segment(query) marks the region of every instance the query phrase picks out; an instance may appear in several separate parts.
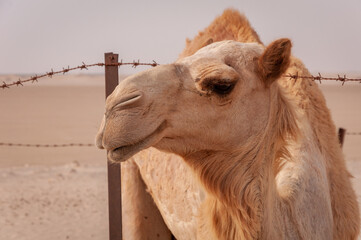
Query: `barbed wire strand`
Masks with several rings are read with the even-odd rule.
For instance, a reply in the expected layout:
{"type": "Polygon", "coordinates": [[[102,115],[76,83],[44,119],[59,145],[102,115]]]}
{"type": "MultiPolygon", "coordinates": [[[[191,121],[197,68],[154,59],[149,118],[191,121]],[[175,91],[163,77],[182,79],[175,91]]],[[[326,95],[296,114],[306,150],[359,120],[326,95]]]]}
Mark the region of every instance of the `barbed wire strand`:
{"type": "Polygon", "coordinates": [[[27,147],[46,148],[53,148],[72,147],[92,147],[96,145],[89,143],[76,143],[58,144],[33,144],[15,143],[0,143],[0,146],[17,147],[27,147]]]}
{"type": "MultiPolygon", "coordinates": [[[[0,146],[13,147],[24,147],[43,148],[54,148],[73,147],[94,147],[95,145],[91,143],[76,143],[58,144],[34,144],[16,143],[4,142],[0,142],[0,146]]],[[[361,137],[361,132],[346,132],[346,135],[360,135],[361,137]]]]}
{"type": "Polygon", "coordinates": [[[320,85],[322,82],[323,81],[338,81],[342,82],[342,86],[343,86],[345,82],[357,82],[361,83],[361,78],[348,78],[345,74],[342,78],[338,73],[337,77],[323,77],[319,72],[317,76],[309,75],[311,76],[299,76],[298,73],[296,74],[287,74],[282,77],[287,77],[296,81],[299,79],[309,79],[313,81],[319,81],[320,85]]]}
{"type": "Polygon", "coordinates": [[[119,67],[125,65],[130,65],[134,68],[141,65],[146,66],[150,66],[154,67],[160,65],[154,61],[154,59],[152,63],[145,63],[138,61],[133,60],[133,62],[123,62],[121,59],[121,62],[108,64],[102,63],[86,64],[82,61],[82,65],[70,68],[69,65],[67,68],[63,68],[63,70],[55,71],[52,68],[50,72],[46,72],[45,74],[32,76],[29,78],[12,82],[13,83],[7,83],[3,82],[0,86],[0,88],[4,89],[9,88],[12,86],[23,86],[23,83],[31,82],[32,83],[38,82],[38,79],[46,77],[48,77],[52,78],[52,76],[59,74],[64,74],[68,72],[73,71],[78,69],[83,70],[83,69],[88,70],[88,68],[96,66],[104,67],[105,66],[117,66],[119,67]]]}
{"type": "MultiPolygon", "coordinates": [[[[154,59],[152,63],[146,63],[138,61],[133,60],[133,62],[126,62],[120,61],[122,62],[108,64],[102,63],[86,64],[82,61],[82,65],[70,68],[69,65],[67,68],[63,68],[63,70],[55,71],[52,68],[51,71],[44,73],[46,74],[32,76],[29,78],[12,82],[13,83],[5,83],[4,81],[0,88],[4,89],[9,88],[12,86],[23,86],[23,83],[32,82],[32,83],[37,82],[41,78],[48,77],[52,78],[52,76],[59,74],[64,74],[71,71],[79,69],[81,70],[85,69],[88,70],[88,68],[96,66],[104,67],[105,66],[117,66],[119,67],[125,65],[130,65],[135,68],[141,65],[146,66],[150,66],[154,67],[159,65],[154,59]]],[[[319,81],[320,83],[323,81],[338,81],[342,82],[342,87],[345,82],[357,82],[361,83],[361,78],[348,78],[345,74],[342,78],[339,74],[337,77],[323,77],[319,72],[317,76],[309,75],[311,76],[301,76],[297,74],[287,74],[283,76],[297,81],[299,79],[310,79],[313,81],[319,81]]]]}
{"type": "Polygon", "coordinates": [[[361,132],[346,132],[346,135],[361,135],[361,132]]]}

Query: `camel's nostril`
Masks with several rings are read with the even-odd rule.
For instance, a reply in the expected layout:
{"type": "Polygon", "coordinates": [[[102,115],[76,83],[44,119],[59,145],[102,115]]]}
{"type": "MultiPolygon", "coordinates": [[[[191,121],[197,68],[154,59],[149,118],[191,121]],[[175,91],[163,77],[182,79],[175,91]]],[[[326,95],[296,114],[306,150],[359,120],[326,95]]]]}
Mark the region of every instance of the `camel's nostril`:
{"type": "Polygon", "coordinates": [[[121,98],[113,108],[123,108],[132,104],[136,102],[141,99],[142,95],[142,94],[138,92],[136,93],[130,94],[125,96],[121,98]]]}

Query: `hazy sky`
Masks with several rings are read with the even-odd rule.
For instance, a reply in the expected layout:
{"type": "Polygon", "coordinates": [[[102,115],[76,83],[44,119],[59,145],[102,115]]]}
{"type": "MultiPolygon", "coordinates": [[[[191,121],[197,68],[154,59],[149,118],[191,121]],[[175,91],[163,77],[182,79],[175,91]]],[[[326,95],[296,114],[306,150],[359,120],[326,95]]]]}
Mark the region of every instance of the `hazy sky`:
{"type": "MultiPolygon", "coordinates": [[[[124,61],[140,60],[147,61],[155,60],[160,63],[169,63],[175,60],[184,47],[186,37],[192,38],[226,8],[231,7],[243,12],[266,44],[280,37],[292,38],[293,44],[293,54],[301,59],[312,72],[325,72],[342,73],[351,71],[361,72],[361,0],[300,0],[296,1],[286,0],[263,1],[253,0],[229,0],[225,1],[197,0],[188,1],[154,0],[118,1],[104,0],[100,1],[90,0],[0,0],[0,73],[41,73],[66,67],[79,65],[83,61],[87,63],[102,62],[104,52],[112,51],[118,53],[124,61]]],[[[119,70],[124,73],[133,73],[131,67],[124,67],[119,70]]],[[[104,72],[101,67],[90,72],[104,72]]]]}

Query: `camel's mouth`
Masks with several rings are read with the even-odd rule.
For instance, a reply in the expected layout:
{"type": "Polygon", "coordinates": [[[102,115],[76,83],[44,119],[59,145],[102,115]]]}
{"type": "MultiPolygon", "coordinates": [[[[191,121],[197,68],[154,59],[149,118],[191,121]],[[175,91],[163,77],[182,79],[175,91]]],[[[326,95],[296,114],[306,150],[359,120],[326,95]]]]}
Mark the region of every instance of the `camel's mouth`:
{"type": "Polygon", "coordinates": [[[116,162],[124,162],[135,154],[142,150],[147,148],[153,145],[157,142],[162,138],[161,134],[165,128],[166,126],[166,121],[162,121],[164,122],[152,133],[147,136],[141,140],[135,143],[129,145],[117,147],[117,148],[108,151],[108,158],[113,161],[116,162]]]}

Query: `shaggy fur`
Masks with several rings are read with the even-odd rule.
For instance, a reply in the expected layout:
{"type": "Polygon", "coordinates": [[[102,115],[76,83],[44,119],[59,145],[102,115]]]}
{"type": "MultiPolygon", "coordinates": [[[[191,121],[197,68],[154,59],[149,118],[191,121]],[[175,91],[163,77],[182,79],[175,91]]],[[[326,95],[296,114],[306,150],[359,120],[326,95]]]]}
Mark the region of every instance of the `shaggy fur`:
{"type": "MultiPolygon", "coordinates": [[[[309,122],[318,147],[326,160],[327,175],[329,180],[333,221],[333,239],[356,239],[360,231],[360,218],[359,209],[356,196],[350,181],[351,174],[346,170],[345,161],[338,140],[335,126],[332,120],[324,98],[317,85],[313,81],[306,79],[296,81],[281,77],[278,81],[279,85],[289,92],[289,97],[293,99],[297,104],[297,110],[307,116],[309,122]]],[[[203,47],[199,42],[199,38],[206,39],[215,39],[219,40],[230,39],[242,42],[248,42],[247,40],[256,42],[260,42],[259,38],[255,31],[251,28],[247,20],[236,11],[228,9],[224,11],[223,15],[219,17],[207,28],[191,41],[188,40],[186,48],[180,56],[185,57],[203,47]],[[209,29],[218,29],[218,22],[223,22],[223,25],[229,26],[215,33],[209,29]],[[238,29],[242,29],[242,34],[240,34],[238,29]],[[245,34],[244,38],[239,36],[245,34]],[[219,38],[220,34],[223,37],[219,38]],[[233,36],[233,38],[228,37],[233,36]]],[[[284,66],[289,66],[285,73],[296,74],[306,76],[310,74],[301,61],[296,58],[292,57],[290,63],[284,66]]],[[[263,72],[261,76],[268,76],[270,72],[263,72]]]]}
{"type": "MultiPolygon", "coordinates": [[[[276,197],[274,179],[279,170],[280,159],[289,159],[288,144],[286,140],[290,141],[296,139],[299,131],[296,123],[295,114],[280,93],[278,88],[273,86],[274,92],[270,100],[272,104],[269,123],[261,133],[248,140],[246,145],[237,150],[243,155],[227,156],[220,157],[213,153],[206,153],[215,157],[210,157],[196,156],[189,156],[185,157],[200,176],[202,182],[213,197],[209,197],[203,205],[201,213],[201,220],[208,224],[199,227],[199,236],[207,236],[210,228],[213,228],[215,235],[214,239],[270,239],[266,232],[271,231],[265,223],[267,221],[265,216],[272,213],[265,213],[270,212],[268,208],[277,211],[278,206],[269,206],[265,197],[271,190],[275,202],[281,200],[276,197]],[[240,200],[233,194],[237,193],[241,196],[240,200]],[[207,159],[203,162],[198,161],[203,158],[207,159]],[[288,135],[287,139],[283,137],[288,135]],[[270,145],[269,142],[275,143],[270,145]]],[[[277,235],[277,239],[286,239],[289,234],[277,235]]],[[[283,209],[284,218],[288,218],[287,210],[283,209]]],[[[276,224],[272,224],[272,228],[280,227],[276,224]]],[[[270,236],[275,237],[275,235],[270,234],[270,236]]]]}
{"type": "Polygon", "coordinates": [[[179,58],[181,58],[192,55],[201,48],[214,42],[226,40],[236,40],[240,42],[256,42],[261,43],[261,42],[257,34],[250,25],[247,19],[237,11],[232,9],[226,9],[222,15],[218,17],[204,30],[199,32],[199,33],[193,40],[187,39],[186,42],[186,47],[180,55],[179,58]]]}

